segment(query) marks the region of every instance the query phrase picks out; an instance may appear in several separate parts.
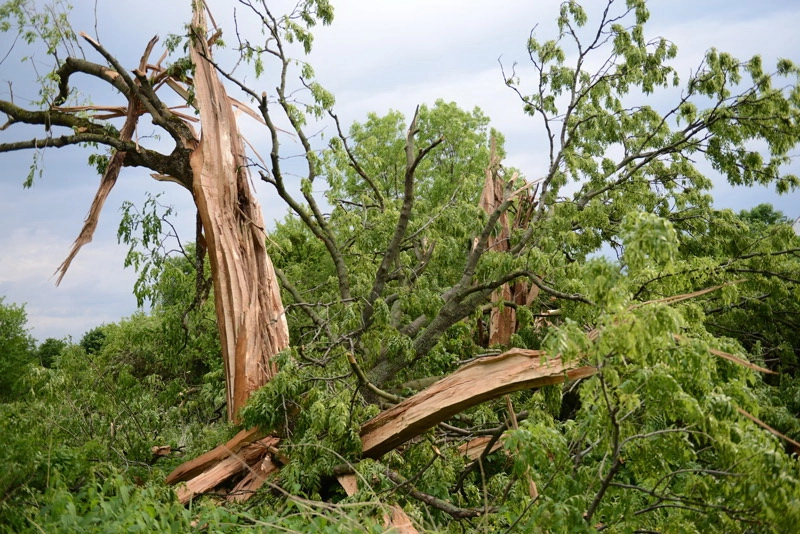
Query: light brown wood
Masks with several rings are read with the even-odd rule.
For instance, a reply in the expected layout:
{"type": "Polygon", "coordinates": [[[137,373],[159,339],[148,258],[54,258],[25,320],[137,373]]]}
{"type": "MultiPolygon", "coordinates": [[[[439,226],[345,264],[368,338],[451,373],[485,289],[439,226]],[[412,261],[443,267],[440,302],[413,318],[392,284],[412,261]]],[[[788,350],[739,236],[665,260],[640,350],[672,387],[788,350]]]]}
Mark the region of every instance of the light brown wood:
{"type": "MultiPolygon", "coordinates": [[[[276,464],[271,455],[267,453],[260,461],[250,466],[248,474],[238,483],[234,487],[226,497],[228,501],[235,502],[244,502],[266,483],[268,478],[279,471],[280,467],[276,464]]],[[[272,438],[271,441],[273,445],[278,442],[278,438],[272,438]]],[[[262,440],[262,444],[267,444],[268,440],[262,440]]],[[[268,445],[265,450],[268,452],[268,445]]]]}
{"type": "Polygon", "coordinates": [[[237,451],[265,434],[256,428],[241,431],[229,441],[198,457],[184,463],[179,466],[168,475],[166,479],[166,484],[173,484],[191,479],[211,467],[218,462],[237,452],[237,451]]]}
{"type": "Polygon", "coordinates": [[[201,140],[189,158],[193,174],[193,194],[202,223],[211,267],[218,325],[226,373],[228,416],[231,421],[238,422],[238,413],[253,391],[266,384],[276,371],[271,358],[289,345],[289,336],[278,284],[272,264],[266,252],[264,224],[260,206],[251,189],[243,143],[229,98],[215,68],[209,61],[212,55],[205,37],[206,27],[203,2],[194,3],[192,28],[195,35],[190,52],[195,71],[193,80],[196,104],[200,114],[201,140]]]}
{"type": "Polygon", "coordinates": [[[419,534],[417,529],[414,527],[410,518],[399,505],[395,504],[390,506],[391,515],[387,513],[384,514],[384,526],[388,529],[386,534],[419,534]]]}
{"type": "MultiPolygon", "coordinates": [[[[490,312],[488,345],[508,345],[511,337],[516,329],[516,310],[511,307],[500,307],[496,305],[503,302],[511,302],[515,300],[509,284],[504,284],[492,294],[491,301],[495,305],[490,312]]],[[[485,171],[485,182],[479,202],[479,206],[489,215],[505,200],[505,184],[499,175],[500,160],[497,154],[495,140],[492,136],[491,143],[490,161],[485,171]]],[[[509,225],[508,214],[503,211],[497,222],[498,233],[489,237],[487,242],[488,250],[496,252],[505,251],[509,248],[510,229],[509,225]]]]}
{"type": "MultiPolygon", "coordinates": [[[[476,460],[483,452],[489,442],[493,438],[490,436],[481,436],[459,446],[458,449],[459,454],[464,456],[471,460],[476,460]]],[[[493,444],[493,445],[489,453],[495,452],[503,446],[503,436],[493,444]]]]}
{"type": "MultiPolygon", "coordinates": [[[[590,376],[596,373],[595,367],[578,367],[577,362],[564,363],[560,358],[547,359],[542,351],[513,349],[499,355],[483,358],[468,364],[424,390],[394,407],[383,412],[363,425],[361,431],[364,457],[377,458],[458,413],[483,402],[514,391],[535,388],[590,376]]],[[[276,448],[280,438],[269,437],[248,445],[260,436],[254,428],[241,432],[227,443],[177,468],[167,479],[168,484],[188,480],[177,492],[181,502],[187,502],[196,495],[211,490],[246,469],[251,471],[232,489],[229,500],[243,501],[266,481],[268,476],[279,469],[273,456],[283,463],[289,462],[276,448]]],[[[473,459],[479,456],[488,438],[479,438],[459,448],[462,453],[473,459]]],[[[340,477],[340,482],[349,495],[356,491],[355,477],[340,477]]],[[[499,441],[493,450],[501,446],[499,441]]]]}
{"type": "MultiPolygon", "coordinates": [[[[485,171],[485,182],[478,205],[488,214],[493,213],[507,198],[517,198],[517,216],[511,220],[507,211],[502,213],[497,221],[497,233],[490,236],[487,241],[488,250],[496,252],[509,251],[512,229],[524,228],[530,221],[531,212],[529,208],[534,204],[535,190],[532,194],[528,190],[534,185],[529,183],[514,192],[507,190],[518,178],[518,174],[514,172],[509,181],[500,174],[500,159],[497,154],[495,138],[491,138],[490,161],[485,171]]],[[[491,295],[492,308],[490,314],[488,333],[488,345],[508,346],[512,335],[519,329],[515,307],[501,305],[504,303],[514,303],[518,305],[530,305],[539,294],[539,289],[536,285],[529,289],[529,282],[525,280],[518,280],[510,284],[506,282],[491,295]]]]}
{"type": "Polygon", "coordinates": [[[358,485],[357,478],[355,474],[343,474],[336,477],[339,483],[345,491],[348,496],[354,495],[358,490],[358,485]]]}
{"type": "Polygon", "coordinates": [[[512,349],[502,354],[479,359],[464,366],[450,375],[392,408],[383,412],[363,425],[361,431],[364,457],[377,458],[439,423],[468,408],[510,392],[539,387],[590,376],[596,373],[596,367],[578,367],[576,362],[564,363],[559,357],[547,359],[542,351],[519,349],[512,349]]]}
{"type": "MultiPolygon", "coordinates": [[[[196,495],[207,492],[245,470],[253,471],[268,453],[267,446],[279,438],[269,437],[262,440],[251,443],[243,447],[238,451],[225,458],[212,467],[188,481],[176,491],[179,501],[184,504],[189,502],[196,495]]],[[[264,478],[260,481],[263,485],[264,478]]]]}

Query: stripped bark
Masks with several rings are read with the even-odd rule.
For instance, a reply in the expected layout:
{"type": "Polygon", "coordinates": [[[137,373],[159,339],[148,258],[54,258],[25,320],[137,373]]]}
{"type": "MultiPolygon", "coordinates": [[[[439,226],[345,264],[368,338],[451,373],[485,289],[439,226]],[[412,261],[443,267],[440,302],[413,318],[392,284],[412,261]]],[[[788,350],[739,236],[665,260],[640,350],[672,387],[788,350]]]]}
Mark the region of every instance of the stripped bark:
{"type": "MultiPolygon", "coordinates": [[[[116,182],[125,160],[127,152],[120,150],[114,150],[101,179],[101,181],[79,235],[74,242],[68,255],[56,271],[57,276],[56,285],[59,285],[75,257],[83,246],[91,242],[99,220],[103,205],[116,182]]],[[[119,133],[119,139],[124,142],[130,142],[134,135],[139,118],[145,110],[133,93],[128,93],[128,104],[125,110],[125,121],[119,133]]],[[[151,40],[141,59],[139,69],[145,69],[146,65],[155,40],[151,40]]],[[[98,44],[91,41],[97,49],[98,44]]]]}
{"type": "MultiPolygon", "coordinates": [[[[497,345],[506,346],[510,343],[511,335],[517,331],[518,325],[515,308],[508,306],[502,306],[502,303],[513,303],[519,305],[530,305],[539,294],[539,288],[520,279],[512,283],[504,284],[492,293],[491,299],[493,306],[490,313],[488,340],[488,345],[497,345]]],[[[529,223],[535,196],[535,191],[529,196],[519,197],[517,216],[511,222],[507,211],[503,210],[497,221],[498,231],[487,239],[487,249],[496,252],[508,252],[510,248],[510,237],[513,229],[524,228],[529,223]]],[[[491,214],[507,200],[506,181],[500,174],[500,161],[496,151],[496,140],[492,136],[491,143],[490,161],[485,172],[486,176],[479,205],[487,214],[491,214]]],[[[510,179],[511,184],[519,177],[515,172],[510,179]]]]}
{"type": "Polygon", "coordinates": [[[265,229],[260,206],[252,192],[246,165],[244,147],[229,98],[210,59],[211,52],[205,38],[206,26],[203,7],[195,5],[192,24],[194,36],[190,56],[195,66],[194,90],[202,128],[202,137],[189,159],[193,174],[192,192],[202,221],[211,267],[218,324],[226,373],[226,394],[229,420],[238,421],[238,412],[253,391],[267,383],[276,370],[271,358],[289,345],[289,335],[276,276],[265,246],[265,229]]]}
{"type": "MultiPolygon", "coordinates": [[[[179,487],[176,493],[180,502],[187,503],[195,496],[216,488],[223,482],[243,472],[252,473],[262,465],[268,454],[268,447],[278,442],[279,438],[273,437],[268,437],[249,444],[238,451],[229,455],[217,463],[211,468],[196,476],[183,485],[179,487]]],[[[234,496],[241,497],[251,494],[252,482],[245,477],[246,482],[240,485],[239,493],[234,496]],[[249,489],[245,492],[241,491],[242,486],[249,489]]],[[[260,488],[269,473],[265,473],[262,478],[254,477],[260,488]]]]}
{"type": "Polygon", "coordinates": [[[590,376],[596,373],[595,367],[579,367],[577,362],[564,363],[559,357],[547,359],[542,351],[521,349],[511,349],[505,353],[471,362],[425,390],[373,418],[362,426],[361,433],[363,456],[371,458],[377,458],[441,422],[464,410],[501,395],[525,389],[531,389],[590,376]]]}
{"type": "Polygon", "coordinates": [[[182,464],[166,477],[166,484],[173,484],[191,479],[202,473],[220,461],[235,453],[240,449],[264,435],[257,429],[254,428],[241,431],[229,441],[200,456],[182,464]]]}
{"type": "MultiPolygon", "coordinates": [[[[459,454],[473,461],[484,455],[485,450],[488,444],[494,439],[493,436],[480,436],[469,441],[459,446],[458,449],[459,454]]],[[[486,454],[490,454],[501,448],[503,445],[503,439],[496,439],[489,450],[486,454]]]]}

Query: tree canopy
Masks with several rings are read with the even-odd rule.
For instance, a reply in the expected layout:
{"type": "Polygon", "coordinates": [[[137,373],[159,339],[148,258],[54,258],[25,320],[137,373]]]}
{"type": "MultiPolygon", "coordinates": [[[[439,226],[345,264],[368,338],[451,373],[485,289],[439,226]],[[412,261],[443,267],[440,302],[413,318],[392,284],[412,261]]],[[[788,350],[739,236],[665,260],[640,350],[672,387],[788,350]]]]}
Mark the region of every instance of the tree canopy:
{"type": "MultiPolygon", "coordinates": [[[[332,23],[333,9],[326,1],[304,1],[288,16],[276,15],[265,2],[239,2],[263,23],[263,37],[236,36],[231,48],[262,77],[253,83],[211,57],[221,38],[203,25],[199,6],[188,35],[171,43],[172,64],[148,64],[155,39],[132,77],[101,44],[87,39],[103,62],[56,54],[55,71],[38,109],[0,100],[9,130],[22,139],[0,143],[0,152],[88,143],[110,147],[112,155],[96,157],[105,183],[112,184],[121,167],[143,165],[191,190],[199,208],[197,242],[172,258],[159,252],[160,215],[127,211],[120,234],[131,246],[130,263],[147,266],[135,291],[153,302],[153,311],[89,333],[80,344],[40,350],[26,374],[26,398],[3,404],[9,477],[3,481],[2,515],[16,531],[46,526],[90,530],[95,522],[176,531],[202,523],[215,530],[400,531],[592,532],[789,532],[800,518],[798,386],[800,240],[782,214],[766,204],[738,213],[713,207],[712,172],[735,186],[770,184],[779,194],[795,190],[799,179],[786,169],[800,139],[800,68],[785,59],[768,68],[759,57],[741,60],[713,48],[685,80],[671,65],[678,48],[666,38],[649,36],[645,1],[607,2],[594,19],[574,0],[562,4],[552,40],[539,40],[535,29],[526,44],[530,65],[504,67],[503,80],[544,134],[548,164],[542,176],[503,166],[504,138],[480,109],[464,110],[444,99],[412,111],[377,112],[346,128],[336,113],[334,100],[295,53],[309,52],[314,25],[332,23]],[[244,462],[251,453],[239,441],[269,434],[251,471],[263,476],[253,504],[216,507],[192,492],[198,507],[186,511],[163,484],[165,473],[238,430],[219,421],[224,407],[250,430],[228,440],[221,465],[244,462]],[[71,105],[68,80],[79,72],[114,86],[127,101],[124,116],[71,105]],[[253,171],[290,210],[267,237],[244,170],[253,171]],[[261,119],[270,156],[245,153],[231,110],[233,106],[261,119]],[[129,122],[146,114],[173,139],[170,153],[136,144],[129,122]],[[200,114],[202,137],[186,114],[167,106],[156,91],[172,86],[200,114]],[[57,443],[55,459],[23,453],[36,439],[57,443]],[[302,170],[288,170],[287,135],[301,145],[302,170]],[[260,387],[241,388],[238,371],[257,367],[260,387]],[[332,131],[323,146],[313,134],[320,121],[332,131]],[[45,138],[26,138],[25,124],[45,128],[45,138]],[[269,292],[273,264],[283,303],[269,292]],[[283,319],[288,327],[288,346],[278,341],[283,319]],[[262,277],[237,270],[240,258],[262,277]],[[58,422],[54,430],[36,423],[41,419],[58,422]],[[301,171],[299,191],[291,181],[301,171]]],[[[45,27],[24,2],[14,1],[0,9],[5,30],[45,27]]],[[[14,342],[33,355],[20,310],[12,306],[14,342]]],[[[28,37],[53,39],[52,53],[78,37],[64,30],[28,37]]],[[[240,500],[239,486],[219,487],[229,501],[240,500]]],[[[2,363],[19,369],[19,357],[2,363]]]]}

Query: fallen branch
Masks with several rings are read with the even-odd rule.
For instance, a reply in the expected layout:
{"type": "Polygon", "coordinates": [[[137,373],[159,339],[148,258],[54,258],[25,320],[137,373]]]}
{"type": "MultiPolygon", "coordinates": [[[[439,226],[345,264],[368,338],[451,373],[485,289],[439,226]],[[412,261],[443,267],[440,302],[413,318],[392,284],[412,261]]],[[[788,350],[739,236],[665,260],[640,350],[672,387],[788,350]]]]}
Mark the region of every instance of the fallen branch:
{"type": "Polygon", "coordinates": [[[427,504],[448,514],[455,519],[462,519],[480,517],[489,513],[497,512],[500,509],[496,507],[484,508],[473,508],[467,509],[458,507],[449,502],[428,494],[422,492],[407,484],[405,479],[394,471],[387,469],[385,473],[390,480],[399,486],[403,486],[402,491],[406,493],[413,498],[427,504]]]}
{"type": "MultiPolygon", "coordinates": [[[[488,357],[468,363],[452,374],[374,418],[363,425],[361,431],[364,457],[376,458],[456,414],[478,404],[514,391],[535,388],[590,376],[596,373],[595,367],[576,367],[577,362],[563,363],[560,358],[545,359],[543,351],[513,349],[499,355],[488,357]]],[[[180,466],[167,477],[166,482],[170,484],[187,481],[186,486],[178,490],[179,501],[186,503],[194,496],[220,486],[230,478],[249,470],[244,481],[234,488],[235,500],[244,500],[256,488],[263,484],[266,476],[277,470],[277,466],[264,465],[264,458],[275,458],[280,464],[289,461],[277,451],[278,438],[264,438],[265,443],[257,442],[264,434],[255,429],[242,431],[224,445],[180,466]]],[[[454,508],[454,513],[461,514],[463,510],[454,508]]]]}
{"type": "Polygon", "coordinates": [[[796,452],[800,451],[800,443],[783,434],[741,408],[737,407],[737,411],[742,415],[767,431],[790,444],[796,452]]]}
{"type": "Polygon", "coordinates": [[[535,388],[590,376],[596,374],[596,367],[577,367],[577,362],[564,363],[560,357],[547,359],[541,350],[512,349],[497,356],[480,359],[466,365],[433,385],[365,423],[361,430],[364,457],[377,458],[439,423],[448,419],[454,415],[488,400],[516,391],[535,388]]]}

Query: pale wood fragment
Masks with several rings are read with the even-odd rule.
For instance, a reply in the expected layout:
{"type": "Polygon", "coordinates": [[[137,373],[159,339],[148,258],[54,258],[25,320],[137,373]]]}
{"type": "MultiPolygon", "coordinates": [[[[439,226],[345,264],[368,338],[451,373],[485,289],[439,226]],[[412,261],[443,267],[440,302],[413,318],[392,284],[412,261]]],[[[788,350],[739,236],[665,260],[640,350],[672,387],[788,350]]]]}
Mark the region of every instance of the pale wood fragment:
{"type": "Polygon", "coordinates": [[[357,478],[355,474],[344,474],[336,477],[338,481],[348,496],[354,495],[358,490],[357,478]]]}
{"type": "Polygon", "coordinates": [[[241,431],[229,441],[224,444],[217,447],[192,460],[187,461],[179,466],[168,475],[166,479],[166,484],[173,484],[193,478],[218,462],[237,452],[241,448],[251,443],[264,434],[257,428],[252,428],[241,431]]]}
{"type": "Polygon", "coordinates": [[[596,373],[596,367],[578,367],[576,362],[564,363],[560,357],[546,359],[542,351],[519,349],[512,349],[499,355],[480,359],[466,365],[433,385],[365,423],[361,430],[364,457],[377,458],[392,450],[406,441],[460,412],[486,401],[511,392],[539,387],[590,376],[596,373]]]}
{"type": "MultiPolygon", "coordinates": [[[[266,447],[267,453],[260,462],[250,466],[250,471],[230,492],[226,498],[232,502],[244,502],[258,490],[267,480],[271,476],[279,471],[280,467],[272,458],[271,454],[268,453],[270,447],[266,447]]],[[[277,443],[279,438],[272,438],[273,443],[277,443]]],[[[262,440],[262,444],[267,444],[267,440],[262,440]]]]}
{"type": "Polygon", "coordinates": [[[267,453],[267,445],[278,439],[272,437],[243,446],[239,451],[228,456],[212,467],[191,479],[184,485],[178,488],[177,495],[180,502],[185,504],[196,495],[207,492],[243,471],[251,469],[260,462],[267,453]]]}
{"type": "MultiPolygon", "coordinates": [[[[460,445],[457,450],[460,454],[473,461],[481,456],[489,441],[492,441],[492,436],[480,436],[460,445]]],[[[503,439],[501,436],[493,445],[489,453],[495,452],[503,446],[503,439]]]]}
{"type": "Polygon", "coordinates": [[[414,526],[410,518],[399,505],[395,504],[390,506],[391,514],[384,514],[384,525],[388,530],[385,532],[393,534],[419,534],[418,531],[414,526]]]}

